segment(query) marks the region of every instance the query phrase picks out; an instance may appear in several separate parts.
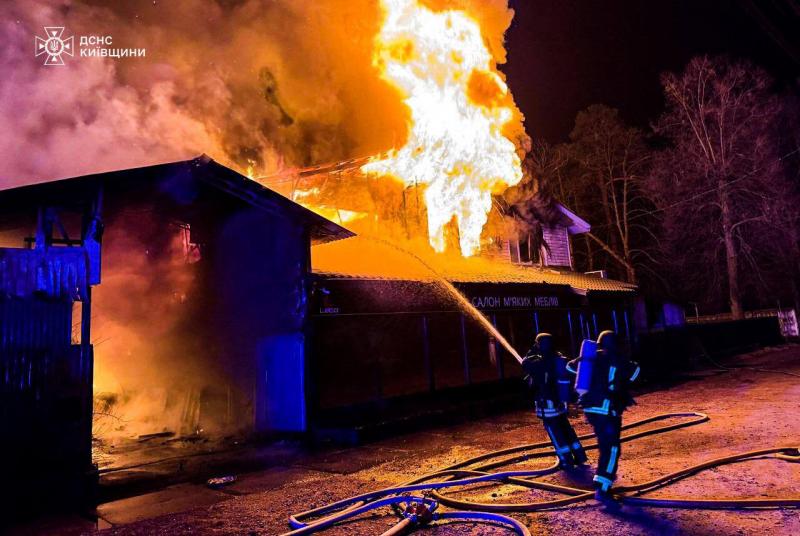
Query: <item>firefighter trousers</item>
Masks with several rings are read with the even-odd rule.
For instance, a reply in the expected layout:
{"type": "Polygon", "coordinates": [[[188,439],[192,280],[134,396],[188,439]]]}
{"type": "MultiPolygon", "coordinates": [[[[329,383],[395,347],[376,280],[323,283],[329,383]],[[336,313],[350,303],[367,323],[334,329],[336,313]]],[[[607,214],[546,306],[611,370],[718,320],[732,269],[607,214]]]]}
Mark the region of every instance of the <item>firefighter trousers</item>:
{"type": "Polygon", "coordinates": [[[620,439],[622,420],[620,415],[615,416],[590,413],[585,415],[593,428],[598,442],[599,456],[597,468],[594,479],[595,486],[603,491],[608,491],[616,478],[621,449],[620,439]]]}
{"type": "Polygon", "coordinates": [[[587,459],[583,448],[576,434],[567,417],[566,413],[557,416],[542,418],[543,424],[553,445],[557,455],[562,465],[570,466],[579,465],[585,463],[587,459]]]}

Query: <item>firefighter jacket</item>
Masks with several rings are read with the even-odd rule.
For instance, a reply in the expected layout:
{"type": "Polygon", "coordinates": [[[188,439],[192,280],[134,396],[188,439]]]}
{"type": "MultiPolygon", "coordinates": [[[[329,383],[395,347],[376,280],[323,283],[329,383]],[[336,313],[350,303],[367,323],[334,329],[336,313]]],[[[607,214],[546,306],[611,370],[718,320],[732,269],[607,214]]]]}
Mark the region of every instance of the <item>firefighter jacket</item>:
{"type": "Polygon", "coordinates": [[[536,411],[536,415],[540,418],[546,418],[558,416],[566,413],[571,389],[571,380],[567,371],[567,359],[557,352],[547,356],[536,353],[529,353],[523,360],[522,366],[525,373],[525,378],[533,392],[536,411]]]}
{"type": "MultiPolygon", "coordinates": [[[[588,391],[579,397],[579,402],[585,413],[589,413],[612,416],[618,416],[629,406],[635,403],[629,391],[629,384],[637,378],[640,372],[640,368],[638,364],[626,358],[613,354],[609,355],[605,350],[598,350],[596,359],[592,369],[590,387],[588,391]]],[[[568,371],[574,374],[577,372],[580,357],[569,362],[567,366],[568,371]]]]}

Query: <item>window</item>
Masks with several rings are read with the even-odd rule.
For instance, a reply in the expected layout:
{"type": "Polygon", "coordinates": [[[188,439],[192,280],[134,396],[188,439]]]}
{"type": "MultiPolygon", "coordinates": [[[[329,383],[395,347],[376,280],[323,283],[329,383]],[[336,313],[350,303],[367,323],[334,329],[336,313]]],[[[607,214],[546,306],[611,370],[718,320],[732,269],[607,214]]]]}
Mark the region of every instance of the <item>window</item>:
{"type": "Polygon", "coordinates": [[[178,224],[184,260],[185,264],[193,264],[201,260],[201,250],[199,244],[192,242],[191,229],[189,223],[182,223],[178,224]]]}
{"type": "Polygon", "coordinates": [[[539,264],[541,261],[541,253],[540,248],[535,246],[533,238],[531,234],[523,234],[517,239],[509,240],[508,244],[511,262],[517,264],[539,264]]]}

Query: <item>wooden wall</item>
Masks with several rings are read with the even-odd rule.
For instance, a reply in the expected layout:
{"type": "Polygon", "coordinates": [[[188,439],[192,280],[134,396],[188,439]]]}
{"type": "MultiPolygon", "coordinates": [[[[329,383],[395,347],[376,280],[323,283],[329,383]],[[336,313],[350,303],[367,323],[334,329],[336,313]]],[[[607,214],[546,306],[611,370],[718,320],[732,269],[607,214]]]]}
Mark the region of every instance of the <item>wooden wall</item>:
{"type": "Polygon", "coordinates": [[[543,227],[543,234],[545,241],[549,247],[549,251],[544,251],[544,264],[548,266],[571,267],[572,265],[569,237],[567,228],[562,226],[543,227]]]}

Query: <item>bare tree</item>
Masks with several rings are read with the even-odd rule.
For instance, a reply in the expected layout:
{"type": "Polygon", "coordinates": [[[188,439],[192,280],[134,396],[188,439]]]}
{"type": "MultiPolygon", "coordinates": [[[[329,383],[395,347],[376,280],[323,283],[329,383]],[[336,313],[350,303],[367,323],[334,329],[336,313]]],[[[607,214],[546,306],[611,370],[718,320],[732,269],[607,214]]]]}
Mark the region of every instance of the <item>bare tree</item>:
{"type": "Polygon", "coordinates": [[[800,312],[800,99],[799,86],[794,86],[794,92],[782,96],[780,118],[778,125],[781,147],[780,151],[783,169],[787,179],[779,195],[767,207],[766,217],[771,224],[765,231],[765,238],[762,242],[764,247],[759,259],[762,265],[772,271],[768,280],[770,293],[782,304],[790,304],[800,312]]]}
{"type": "Polygon", "coordinates": [[[644,194],[643,183],[650,154],[642,132],[625,124],[620,118],[617,110],[603,105],[593,105],[577,115],[574,129],[570,135],[571,142],[568,146],[569,155],[577,165],[571,187],[578,190],[575,194],[578,204],[593,221],[594,232],[586,235],[615,261],[621,265],[628,281],[635,284],[638,279],[637,269],[645,259],[653,259],[646,246],[652,243],[654,236],[641,217],[649,212],[650,205],[644,194]]]}
{"type": "Polygon", "coordinates": [[[666,110],[654,126],[656,133],[664,137],[669,147],[659,153],[652,167],[650,189],[662,215],[665,245],[686,284],[709,286],[721,296],[725,293],[733,318],[743,318],[742,269],[748,269],[747,283],[764,275],[754,253],[762,249],[763,230],[770,226],[769,209],[787,190],[786,180],[781,168],[774,126],[780,107],[778,99],[770,92],[771,80],[764,71],[747,62],[701,56],[691,60],[683,73],[661,75],[666,101],[666,110]]]}
{"type": "Polygon", "coordinates": [[[505,225],[510,232],[520,237],[526,237],[529,249],[533,251],[545,250],[550,252],[550,247],[544,239],[543,227],[560,223],[567,224],[566,218],[558,209],[553,196],[553,185],[555,175],[564,164],[565,159],[562,154],[546,142],[539,140],[533,142],[527,139],[521,144],[520,153],[522,160],[523,179],[520,183],[505,190],[502,195],[494,197],[494,208],[500,218],[490,218],[490,227],[495,222],[505,225]]]}

